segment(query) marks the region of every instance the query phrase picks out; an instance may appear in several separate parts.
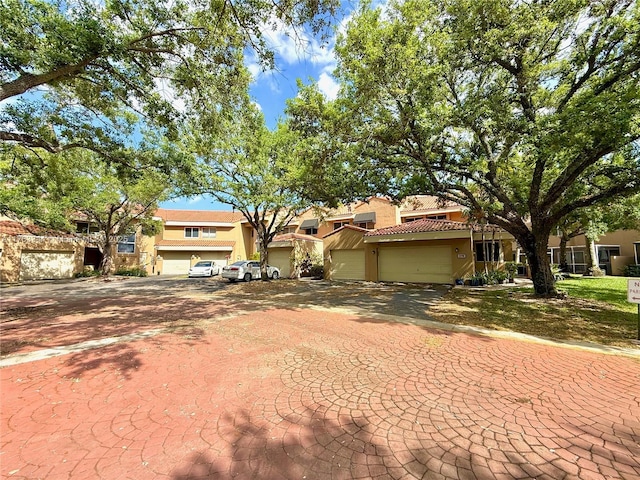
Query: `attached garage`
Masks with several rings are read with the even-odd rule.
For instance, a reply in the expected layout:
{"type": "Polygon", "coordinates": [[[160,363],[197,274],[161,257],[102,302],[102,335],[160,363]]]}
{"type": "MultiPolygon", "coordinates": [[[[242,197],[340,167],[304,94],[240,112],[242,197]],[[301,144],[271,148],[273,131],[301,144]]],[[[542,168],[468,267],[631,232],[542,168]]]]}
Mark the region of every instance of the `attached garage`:
{"type": "Polygon", "coordinates": [[[294,248],[286,248],[270,248],[268,252],[268,264],[276,267],[280,269],[281,278],[289,278],[291,274],[291,256],[294,248]]]}
{"type": "Polygon", "coordinates": [[[356,249],[352,250],[330,250],[331,278],[335,280],[365,280],[365,260],[364,249],[356,249]]]}
{"type": "Polygon", "coordinates": [[[25,251],[23,250],[20,257],[20,280],[56,279],[72,278],[74,273],[75,255],[73,251],[25,251]]]}
{"type": "Polygon", "coordinates": [[[380,281],[393,282],[422,283],[453,283],[452,251],[450,246],[428,246],[380,246],[378,253],[378,277],[380,281]]]}
{"type": "Polygon", "coordinates": [[[199,256],[198,260],[213,260],[217,264],[221,266],[225,266],[227,262],[226,257],[226,252],[220,252],[216,251],[210,252],[176,251],[161,251],[160,254],[163,258],[161,275],[186,275],[192,264],[192,255],[199,256]]]}

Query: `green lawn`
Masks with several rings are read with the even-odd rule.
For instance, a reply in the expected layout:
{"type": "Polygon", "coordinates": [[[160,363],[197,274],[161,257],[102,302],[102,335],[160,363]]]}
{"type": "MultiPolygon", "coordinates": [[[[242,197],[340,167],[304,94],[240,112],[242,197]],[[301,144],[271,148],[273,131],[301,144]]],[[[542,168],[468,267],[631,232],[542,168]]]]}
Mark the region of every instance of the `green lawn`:
{"type": "Polygon", "coordinates": [[[485,328],[515,331],[532,335],[562,340],[585,341],[608,345],[638,348],[633,342],[638,334],[637,305],[626,302],[627,279],[622,277],[587,278],[575,277],[558,283],[557,288],[568,293],[567,299],[539,299],[534,296],[532,289],[495,287],[475,288],[456,288],[450,291],[441,303],[429,311],[435,320],[447,323],[481,326],[485,328]]]}
{"type": "Polygon", "coordinates": [[[624,277],[616,277],[610,276],[608,277],[595,278],[589,277],[574,277],[557,283],[557,289],[567,292],[568,296],[586,299],[591,299],[604,302],[611,305],[614,305],[622,311],[637,312],[637,305],[627,302],[627,284],[628,278],[624,277]]]}

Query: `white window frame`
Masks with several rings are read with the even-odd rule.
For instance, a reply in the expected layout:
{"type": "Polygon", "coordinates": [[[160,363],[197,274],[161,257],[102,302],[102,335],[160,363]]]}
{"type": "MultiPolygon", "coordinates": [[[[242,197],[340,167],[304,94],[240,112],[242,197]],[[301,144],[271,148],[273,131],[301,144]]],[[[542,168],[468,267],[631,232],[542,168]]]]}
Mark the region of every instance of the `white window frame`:
{"type": "Polygon", "coordinates": [[[333,224],[333,230],[336,230],[342,227],[342,226],[349,225],[350,223],[349,219],[344,221],[334,221],[333,224]]]}
{"type": "Polygon", "coordinates": [[[123,235],[118,237],[117,250],[117,254],[135,254],[135,248],[136,237],[135,233],[128,235],[123,235]],[[130,247],[133,250],[129,251],[130,247]]]}
{"type": "Polygon", "coordinates": [[[200,228],[198,227],[185,227],[184,232],[184,238],[189,238],[191,239],[200,237],[200,228]],[[189,232],[189,234],[186,233],[189,232]],[[192,234],[196,233],[195,234],[195,235],[192,234]]]}
{"type": "Polygon", "coordinates": [[[216,238],[217,234],[217,229],[214,227],[203,227],[202,230],[202,238],[216,238]]]}

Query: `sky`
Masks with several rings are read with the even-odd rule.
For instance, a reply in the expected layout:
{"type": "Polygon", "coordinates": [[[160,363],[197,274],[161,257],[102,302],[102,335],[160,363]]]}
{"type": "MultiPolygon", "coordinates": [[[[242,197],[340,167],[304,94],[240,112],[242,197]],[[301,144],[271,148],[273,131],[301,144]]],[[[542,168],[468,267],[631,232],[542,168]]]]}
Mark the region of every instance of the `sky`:
{"type": "MultiPolygon", "coordinates": [[[[295,35],[287,35],[285,29],[264,32],[275,55],[276,69],[264,72],[252,54],[247,55],[246,64],[254,79],[250,92],[254,100],[262,111],[268,128],[274,128],[279,118],[283,117],[287,99],[295,97],[297,93],[297,79],[301,79],[305,84],[316,81],[320,90],[329,99],[333,99],[337,95],[338,85],[332,75],[337,63],[333,51],[335,36],[322,45],[317,39],[303,31],[297,31],[295,35]]],[[[231,210],[230,206],[216,202],[209,197],[195,197],[193,198],[182,198],[162,203],[161,208],[189,210],[231,210]]],[[[344,27],[344,20],[336,25],[336,32],[344,27]]],[[[347,1],[342,4],[346,11],[352,10],[347,1]]]]}

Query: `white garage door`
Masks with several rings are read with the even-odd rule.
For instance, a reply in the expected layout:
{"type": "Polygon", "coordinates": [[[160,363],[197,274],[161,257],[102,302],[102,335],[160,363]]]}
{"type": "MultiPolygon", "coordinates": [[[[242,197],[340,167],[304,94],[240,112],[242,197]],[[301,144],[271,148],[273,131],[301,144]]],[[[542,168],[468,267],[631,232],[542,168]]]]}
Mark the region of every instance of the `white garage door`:
{"type": "Polygon", "coordinates": [[[175,252],[167,251],[161,253],[162,258],[163,258],[161,274],[166,275],[187,275],[189,269],[191,265],[191,258],[192,252],[175,252]]]}
{"type": "Polygon", "coordinates": [[[365,264],[364,249],[356,249],[354,250],[331,250],[331,278],[338,280],[365,280],[365,264]]]}
{"type": "Polygon", "coordinates": [[[269,249],[268,254],[268,264],[274,266],[278,267],[280,270],[280,274],[282,278],[289,278],[291,274],[290,255],[291,257],[292,249],[290,248],[275,248],[273,249],[269,249]]]}
{"type": "Polygon", "coordinates": [[[161,274],[174,275],[187,275],[189,269],[192,263],[192,255],[197,255],[200,260],[211,260],[221,267],[221,268],[227,264],[226,256],[227,252],[196,252],[190,251],[186,252],[174,251],[165,251],[160,253],[163,258],[163,264],[161,274]]]}
{"type": "Polygon", "coordinates": [[[419,247],[383,247],[379,248],[378,262],[379,280],[391,282],[441,283],[453,283],[451,246],[421,246],[419,247]]]}
{"type": "Polygon", "coordinates": [[[74,252],[64,251],[49,251],[45,252],[27,251],[21,252],[21,265],[20,276],[22,280],[51,279],[72,278],[74,273],[74,252]]]}

